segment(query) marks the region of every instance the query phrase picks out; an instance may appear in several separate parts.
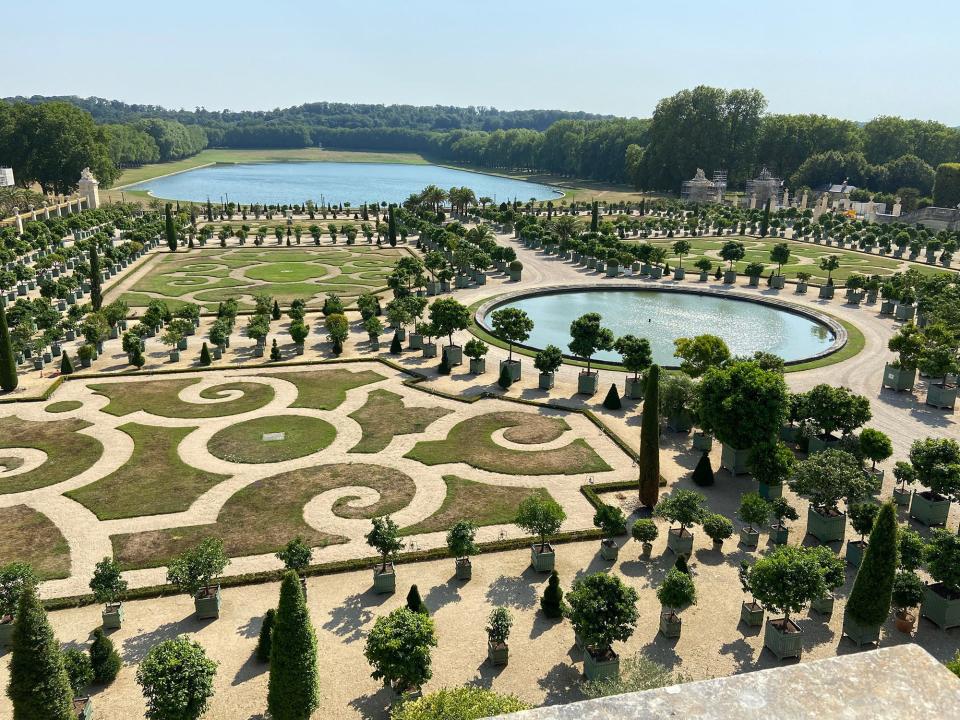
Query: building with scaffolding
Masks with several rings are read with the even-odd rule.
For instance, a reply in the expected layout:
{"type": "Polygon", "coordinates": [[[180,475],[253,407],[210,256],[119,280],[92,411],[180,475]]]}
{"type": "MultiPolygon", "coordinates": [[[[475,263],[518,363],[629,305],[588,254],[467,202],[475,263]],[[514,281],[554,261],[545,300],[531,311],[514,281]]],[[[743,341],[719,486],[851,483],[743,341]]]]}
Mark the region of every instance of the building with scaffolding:
{"type": "Polygon", "coordinates": [[[712,181],[706,178],[703,169],[698,168],[693,179],[682,182],[681,193],[681,200],[692,203],[722,203],[727,187],[727,171],[715,171],[712,181]]]}
{"type": "Polygon", "coordinates": [[[773,210],[782,205],[783,184],[781,179],[773,176],[765,166],[758,177],[747,181],[745,196],[749,207],[754,208],[764,207],[769,199],[773,210]]]}

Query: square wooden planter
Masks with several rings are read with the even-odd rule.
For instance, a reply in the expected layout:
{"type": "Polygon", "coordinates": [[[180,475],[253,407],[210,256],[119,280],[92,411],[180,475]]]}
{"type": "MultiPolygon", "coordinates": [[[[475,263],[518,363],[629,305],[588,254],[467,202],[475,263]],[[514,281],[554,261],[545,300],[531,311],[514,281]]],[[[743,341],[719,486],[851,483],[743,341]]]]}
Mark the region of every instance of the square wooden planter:
{"type": "Polygon", "coordinates": [[[770,285],[772,289],[783,289],[785,286],[785,275],[775,275],[771,277],[770,285]]]}
{"type": "Polygon", "coordinates": [[[845,613],[843,620],[842,631],[842,636],[846,636],[858,646],[873,644],[879,645],[881,626],[868,626],[862,625],[852,618],[849,613],[845,613]]]}
{"type": "Polygon", "coordinates": [[[728,270],[723,272],[723,284],[736,284],[737,275],[736,271],[728,270]]]}
{"type": "Polygon", "coordinates": [[[862,563],[863,558],[867,545],[866,541],[855,541],[847,542],[845,555],[847,563],[855,568],[859,568],[862,563]]]}
{"type": "Polygon", "coordinates": [[[682,619],[676,613],[670,612],[662,612],[660,615],[659,626],[659,630],[664,637],[671,638],[680,638],[682,630],[682,619]]]}
{"type": "Polygon", "coordinates": [[[72,702],[72,708],[76,720],[90,720],[93,716],[93,705],[92,700],[88,697],[75,697],[72,702]]]}
{"type": "Polygon", "coordinates": [[[678,432],[687,432],[693,427],[693,421],[691,415],[685,412],[681,412],[675,415],[669,415],[667,419],[667,426],[671,431],[678,432]]]}
{"type": "Polygon", "coordinates": [[[485,373],[485,358],[471,358],[469,364],[469,369],[471,374],[477,375],[485,373]]]}
{"type": "Polygon", "coordinates": [[[893,500],[896,506],[909,506],[912,493],[909,489],[902,489],[896,486],[893,490],[893,500]]]}
{"type": "Polygon", "coordinates": [[[926,587],[920,611],[921,617],[926,617],[944,630],[960,626],[960,595],[952,597],[950,591],[941,583],[932,583],[926,587]]]}
{"type": "Polygon", "coordinates": [[[917,373],[916,369],[910,369],[887,363],[884,369],[882,387],[898,391],[912,391],[914,387],[917,373]]]}
{"type": "Polygon", "coordinates": [[[901,321],[906,321],[914,318],[916,313],[916,306],[910,305],[898,304],[894,312],[895,319],[901,321]]]}
{"type": "Polygon", "coordinates": [[[531,546],[531,566],[538,572],[549,573],[555,568],[555,553],[549,544],[545,545],[544,549],[541,551],[536,543],[531,546]]]}
{"type": "Polygon", "coordinates": [[[951,503],[949,499],[934,495],[929,491],[914,492],[909,511],[910,516],[927,527],[945,525],[948,517],[951,503]]]}
{"type": "Polygon", "coordinates": [[[620,663],[619,656],[610,651],[609,656],[599,659],[594,656],[592,651],[588,649],[584,654],[584,674],[587,680],[604,680],[619,677],[620,663]]]}
{"type": "Polygon", "coordinates": [[[811,610],[823,616],[828,617],[832,615],[835,604],[835,598],[830,594],[829,594],[821,598],[811,601],[811,610]]]}
{"type": "Polygon", "coordinates": [[[521,362],[518,360],[505,360],[500,362],[500,372],[502,372],[504,366],[507,366],[511,379],[515,382],[519,381],[521,377],[521,362]]]}
{"type": "Polygon", "coordinates": [[[785,545],[788,543],[789,535],[789,527],[774,524],[770,528],[770,537],[775,545],[785,545]]]}
{"type": "Polygon", "coordinates": [[[927,389],[926,404],[933,407],[951,410],[955,409],[958,391],[958,387],[948,385],[942,386],[935,384],[929,384],[927,389]]]}
{"type": "Polygon", "coordinates": [[[844,539],[847,516],[845,512],[834,515],[828,515],[822,514],[810,505],[807,515],[807,534],[812,535],[822,543],[840,542],[844,539]]]}
{"type": "Polygon", "coordinates": [[[694,535],[684,528],[670,528],[667,534],[667,546],[674,554],[688,557],[692,554],[694,535]]]}
{"type": "Polygon", "coordinates": [[[766,500],[773,500],[782,497],[783,493],[783,488],[782,484],[769,485],[765,483],[758,483],[758,494],[766,500]]]}
{"type": "Polygon", "coordinates": [[[491,665],[498,666],[507,666],[509,659],[509,648],[507,643],[495,643],[488,639],[488,659],[491,665]]]}
{"type": "Polygon", "coordinates": [[[802,654],[802,642],[803,634],[798,625],[791,620],[780,619],[766,621],[764,636],[764,646],[768,649],[780,660],[790,657],[801,658],[802,654]]]}
{"type": "Polygon", "coordinates": [[[444,347],[444,352],[449,366],[458,366],[463,364],[463,354],[462,347],[454,345],[449,345],[444,347]]]}
{"type": "Polygon", "coordinates": [[[709,452],[712,450],[713,442],[713,437],[707,433],[701,432],[694,432],[692,440],[692,449],[704,452],[709,452]]]}
{"type": "Polygon", "coordinates": [[[118,629],[122,627],[122,622],[124,618],[124,611],[122,603],[112,603],[106,605],[102,611],[102,627],[105,629],[118,629]]]}
{"type": "Polygon", "coordinates": [[[759,543],[760,534],[758,530],[747,527],[745,528],[741,528],[740,533],[740,540],[741,544],[748,548],[756,548],[759,543]]]}
{"type": "Polygon", "coordinates": [[[600,550],[601,557],[606,561],[613,562],[617,560],[619,551],[619,546],[614,539],[605,539],[601,541],[600,550]]]}
{"type": "Polygon", "coordinates": [[[555,373],[548,373],[540,372],[538,378],[538,385],[539,389],[546,390],[552,389],[555,384],[555,373]]]}
{"type": "Polygon", "coordinates": [[[436,358],[437,354],[437,343],[433,342],[434,343],[424,343],[421,349],[422,357],[427,358],[436,358]]]}
{"type": "Polygon", "coordinates": [[[636,400],[639,400],[643,398],[645,386],[642,378],[638,378],[636,379],[628,377],[625,381],[624,397],[636,400]]]}
{"type": "Polygon", "coordinates": [[[582,372],[578,374],[578,394],[595,395],[598,389],[599,375],[595,370],[590,372],[582,372]]]}
{"type": "Polygon", "coordinates": [[[423,344],[423,335],[419,333],[414,333],[412,332],[409,334],[408,347],[411,350],[422,350],[423,344]]]}
{"type": "Polygon", "coordinates": [[[455,566],[455,575],[457,580],[466,581],[470,580],[472,577],[472,564],[469,558],[456,559],[455,566]]]}
{"type": "Polygon", "coordinates": [[[202,589],[194,598],[195,608],[195,614],[198,619],[215,619],[219,617],[221,604],[221,587],[218,585],[214,587],[202,589]]]}
{"type": "Polygon", "coordinates": [[[741,603],[741,608],[740,621],[744,623],[749,627],[758,627],[762,626],[765,612],[763,607],[755,601],[741,603]]]}
{"type": "Polygon", "coordinates": [[[381,565],[377,564],[373,569],[373,589],[376,594],[387,594],[394,593],[396,589],[396,576],[393,563],[387,563],[387,570],[383,570],[381,565]]]}
{"type": "Polygon", "coordinates": [[[733,475],[743,474],[747,472],[747,460],[749,456],[749,450],[743,450],[734,448],[722,442],[721,453],[721,461],[720,466],[725,469],[733,475]]]}
{"type": "Polygon", "coordinates": [[[813,455],[828,449],[836,448],[840,442],[839,438],[832,435],[824,437],[819,435],[815,435],[809,439],[808,448],[808,455],[813,455]]]}
{"type": "Polygon", "coordinates": [[[825,285],[820,287],[818,295],[818,299],[833,299],[835,295],[835,287],[832,285],[825,285]]]}

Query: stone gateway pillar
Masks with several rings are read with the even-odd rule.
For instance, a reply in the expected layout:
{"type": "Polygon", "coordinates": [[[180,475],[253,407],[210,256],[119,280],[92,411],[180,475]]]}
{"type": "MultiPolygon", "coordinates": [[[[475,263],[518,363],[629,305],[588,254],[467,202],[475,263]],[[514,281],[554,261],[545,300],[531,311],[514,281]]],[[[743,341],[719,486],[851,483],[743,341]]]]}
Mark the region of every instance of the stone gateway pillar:
{"type": "Polygon", "coordinates": [[[78,185],[78,192],[80,196],[86,200],[88,209],[96,209],[100,207],[99,193],[98,190],[99,183],[93,175],[88,167],[83,169],[78,185]]]}

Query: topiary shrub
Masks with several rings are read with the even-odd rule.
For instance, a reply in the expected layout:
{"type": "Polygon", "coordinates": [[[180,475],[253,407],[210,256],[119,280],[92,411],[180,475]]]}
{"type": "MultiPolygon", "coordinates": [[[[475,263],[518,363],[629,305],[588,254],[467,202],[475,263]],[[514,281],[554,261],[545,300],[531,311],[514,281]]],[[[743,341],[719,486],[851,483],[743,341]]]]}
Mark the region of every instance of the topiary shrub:
{"type": "Polygon", "coordinates": [[[438,645],[433,621],[427,616],[402,607],[377,619],[367,638],[364,655],[374,669],[370,676],[375,680],[380,680],[400,693],[421,687],[432,677],[431,650],[438,645]]]}
{"type": "Polygon", "coordinates": [[[268,709],[273,720],[306,720],[319,707],[319,693],[317,671],[317,646],[314,632],[298,575],[292,570],[285,573],[281,584],[279,604],[271,632],[270,651],[270,673],[267,698],[268,709]]]}
{"type": "Polygon", "coordinates": [[[185,635],[181,635],[176,638],[160,642],[151,649],[140,664],[136,676],[145,697],[147,708],[145,715],[148,720],[197,720],[206,710],[213,693],[213,680],[216,674],[217,663],[207,658],[202,646],[185,635]]]}
{"type": "Polygon", "coordinates": [[[451,371],[446,352],[441,352],[441,360],[438,367],[438,373],[441,375],[449,375],[451,371]]]}
{"type": "Polygon", "coordinates": [[[402,344],[399,337],[399,334],[395,332],[392,339],[390,349],[390,353],[393,355],[399,355],[403,353],[402,344]]]}
{"type": "Polygon", "coordinates": [[[67,648],[63,653],[63,660],[65,669],[67,673],[72,690],[77,695],[82,694],[87,687],[92,684],[94,677],[91,661],[88,655],[82,651],[76,648],[67,648]]]}
{"type": "Polygon", "coordinates": [[[651,508],[657,504],[659,493],[659,439],[660,429],[659,406],[659,366],[655,364],[650,366],[647,375],[641,424],[641,444],[638,458],[639,476],[639,500],[646,507],[651,508]]]}
{"type": "Polygon", "coordinates": [[[696,485],[705,487],[714,485],[715,481],[715,477],[712,468],[709,456],[707,452],[703,452],[692,474],[692,480],[696,485]]]}
{"type": "Polygon", "coordinates": [[[897,536],[898,528],[896,510],[892,503],[888,502],[881,507],[874,523],[869,542],[846,606],[846,613],[858,623],[865,626],[874,627],[881,625],[887,618],[891,604],[893,583],[897,567],[897,536]]]}
{"type": "Polygon", "coordinates": [[[603,406],[607,409],[612,410],[618,410],[622,408],[621,398],[620,398],[616,384],[612,383],[608,392],[603,402],[603,406]]]}
{"type": "Polygon", "coordinates": [[[395,707],[390,716],[390,720],[478,720],[492,716],[530,709],[531,707],[512,695],[497,694],[491,690],[471,685],[442,689],[410,702],[405,702],[395,707]]]}
{"type": "Polygon", "coordinates": [[[102,628],[98,627],[94,631],[94,639],[89,651],[94,680],[96,683],[105,685],[111,683],[116,677],[121,669],[122,663],[121,659],[109,637],[105,634],[102,628]]]}
{"type": "Polygon", "coordinates": [[[69,375],[73,373],[74,369],[68,353],[64,350],[62,353],[61,360],[60,371],[62,375],[69,375]]]}
{"type": "Polygon", "coordinates": [[[203,342],[200,353],[199,361],[201,366],[207,366],[211,365],[212,361],[211,355],[208,347],[206,342],[203,342]]]}
{"type": "Polygon", "coordinates": [[[565,609],[565,604],[563,598],[563,591],[560,586],[558,573],[554,569],[549,578],[548,583],[540,602],[542,612],[547,618],[556,619],[563,617],[565,609]]]}
{"type": "Polygon", "coordinates": [[[406,598],[406,604],[407,608],[414,612],[429,616],[429,610],[421,598],[417,584],[412,584],[406,598]]]}
{"type": "Polygon", "coordinates": [[[498,381],[498,385],[505,390],[509,389],[513,382],[512,376],[507,365],[502,365],[500,371],[498,381]]]}
{"type": "Polygon", "coordinates": [[[270,607],[266,612],[262,621],[255,653],[258,661],[262,663],[269,663],[271,649],[272,633],[272,629],[275,621],[276,609],[270,607]]]}
{"type": "Polygon", "coordinates": [[[281,352],[277,343],[277,339],[273,338],[272,343],[270,354],[270,361],[280,361],[282,358],[281,352]]]}

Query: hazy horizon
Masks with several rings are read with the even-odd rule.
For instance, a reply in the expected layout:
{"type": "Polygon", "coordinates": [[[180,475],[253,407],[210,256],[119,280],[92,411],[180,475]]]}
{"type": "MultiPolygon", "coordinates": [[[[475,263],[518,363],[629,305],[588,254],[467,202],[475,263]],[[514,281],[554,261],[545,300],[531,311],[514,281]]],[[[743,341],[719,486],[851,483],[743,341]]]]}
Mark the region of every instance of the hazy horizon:
{"type": "Polygon", "coordinates": [[[282,0],[268,7],[244,0],[228,4],[200,4],[169,0],[162,15],[151,8],[110,1],[81,6],[56,3],[47,23],[38,22],[32,6],[16,5],[4,10],[8,27],[19,29],[5,38],[8,57],[29,58],[29,71],[0,80],[0,96],[79,95],[178,109],[263,110],[321,101],[378,104],[484,106],[505,110],[552,109],[649,118],[659,99],[698,85],[756,88],[764,93],[771,113],[817,113],[863,122],[882,114],[960,124],[960,97],[955,92],[952,32],[960,20],[960,6],[937,7],[936,14],[903,15],[902,5],[883,0],[864,10],[842,5],[825,11],[747,0],[733,9],[719,5],[643,8],[627,2],[612,2],[591,13],[567,0],[513,4],[495,0],[480,11],[424,0],[399,5],[335,0],[321,5],[282,0]]]}

